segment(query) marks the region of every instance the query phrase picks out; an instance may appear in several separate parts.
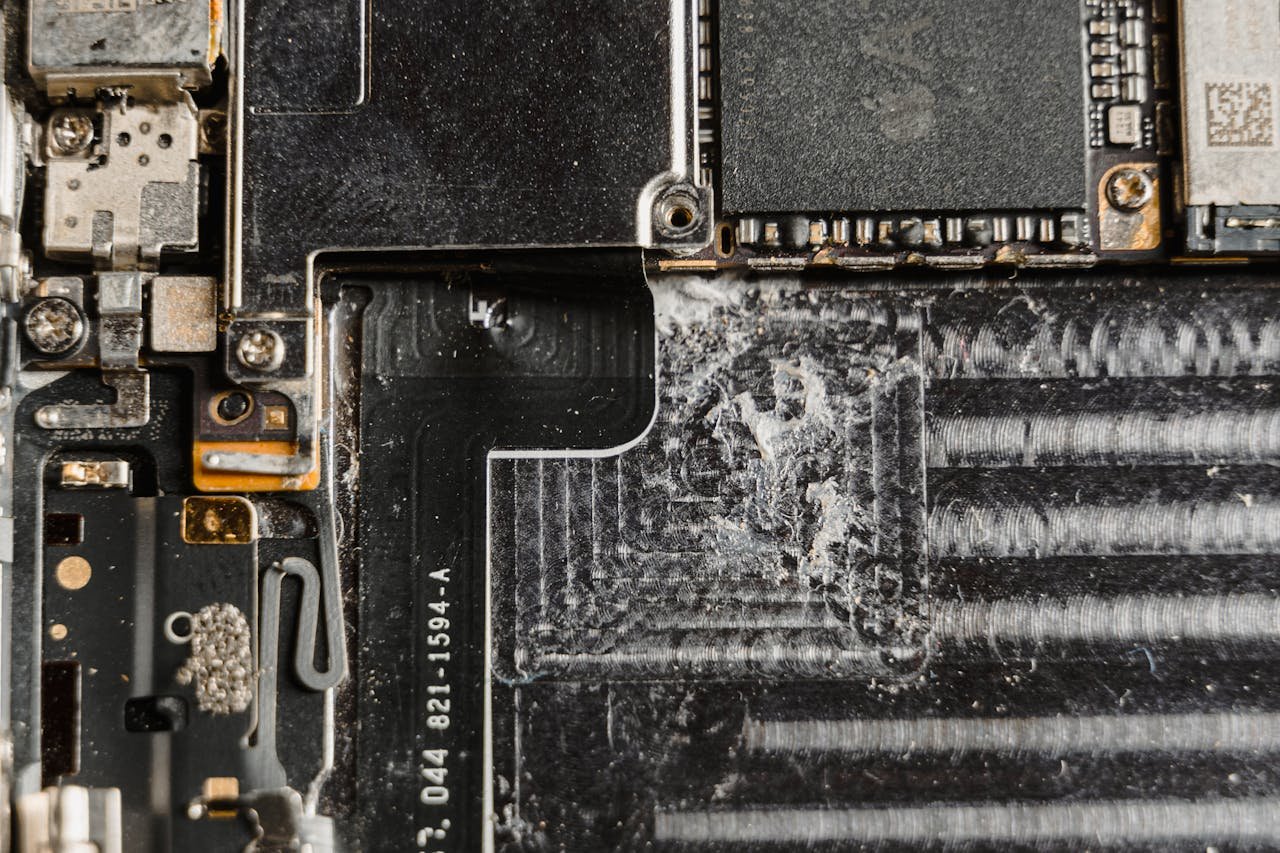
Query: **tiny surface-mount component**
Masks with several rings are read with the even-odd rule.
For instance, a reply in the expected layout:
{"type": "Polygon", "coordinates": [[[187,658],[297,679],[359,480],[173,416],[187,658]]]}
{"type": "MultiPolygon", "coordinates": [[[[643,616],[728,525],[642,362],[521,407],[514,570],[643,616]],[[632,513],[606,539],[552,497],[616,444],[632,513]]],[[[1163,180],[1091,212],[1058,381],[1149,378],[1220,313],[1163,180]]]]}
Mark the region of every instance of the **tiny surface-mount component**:
{"type": "Polygon", "coordinates": [[[1147,35],[1147,27],[1144,21],[1138,18],[1128,18],[1120,27],[1120,38],[1122,43],[1127,46],[1139,46],[1146,43],[1147,35]]]}
{"type": "Polygon", "coordinates": [[[272,430],[280,430],[289,428],[289,410],[287,406],[279,405],[274,405],[265,407],[263,420],[264,428],[272,430]]]}
{"type": "Polygon", "coordinates": [[[1118,72],[1116,64],[1112,61],[1098,61],[1090,64],[1090,75],[1095,78],[1108,78],[1115,77],[1118,72]]]}
{"type": "Polygon", "coordinates": [[[207,818],[214,819],[232,819],[236,817],[240,790],[239,780],[235,777],[209,777],[203,781],[201,797],[188,807],[188,816],[193,819],[207,818]]]}
{"type": "Polygon", "coordinates": [[[121,791],[116,788],[89,788],[73,785],[62,785],[19,797],[16,810],[17,853],[48,853],[52,851],[66,851],[70,853],[122,853],[121,791]]]}
{"type": "Polygon", "coordinates": [[[131,467],[128,462],[121,460],[70,460],[62,463],[60,485],[65,488],[76,488],[90,486],[109,488],[128,488],[131,484],[131,467]]]}
{"type": "Polygon", "coordinates": [[[1135,104],[1117,104],[1110,106],[1107,110],[1107,142],[1113,145],[1130,147],[1140,144],[1143,138],[1142,120],[1143,116],[1141,108],[1135,104]]]}

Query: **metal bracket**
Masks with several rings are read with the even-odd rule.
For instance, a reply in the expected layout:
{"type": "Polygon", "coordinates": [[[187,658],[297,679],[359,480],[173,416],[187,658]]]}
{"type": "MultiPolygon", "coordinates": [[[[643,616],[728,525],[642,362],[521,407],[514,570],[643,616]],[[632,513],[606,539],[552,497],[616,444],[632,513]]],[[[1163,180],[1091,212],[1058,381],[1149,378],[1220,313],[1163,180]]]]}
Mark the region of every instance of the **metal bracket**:
{"type": "Polygon", "coordinates": [[[93,260],[100,268],[156,267],[162,251],[194,251],[198,245],[199,181],[197,110],[190,96],[183,92],[175,102],[100,104],[91,109],[66,109],[55,112],[46,124],[43,143],[48,187],[44,200],[43,243],[48,256],[78,261],[93,260]]]}
{"type": "Polygon", "coordinates": [[[135,428],[144,426],[149,422],[150,414],[149,389],[149,374],[141,371],[135,372],[102,372],[102,383],[116,390],[117,398],[115,402],[107,404],[60,404],[41,407],[35,414],[36,424],[45,429],[135,428]]]}
{"type": "Polygon", "coordinates": [[[103,272],[98,274],[99,338],[99,363],[105,372],[133,371],[137,369],[142,340],[143,283],[150,281],[152,276],[135,271],[122,272],[103,272]]]}
{"type": "Polygon", "coordinates": [[[315,468],[315,459],[311,453],[301,453],[290,456],[284,456],[254,453],[213,450],[204,453],[200,459],[204,468],[213,471],[282,476],[300,476],[308,474],[315,468]]]}

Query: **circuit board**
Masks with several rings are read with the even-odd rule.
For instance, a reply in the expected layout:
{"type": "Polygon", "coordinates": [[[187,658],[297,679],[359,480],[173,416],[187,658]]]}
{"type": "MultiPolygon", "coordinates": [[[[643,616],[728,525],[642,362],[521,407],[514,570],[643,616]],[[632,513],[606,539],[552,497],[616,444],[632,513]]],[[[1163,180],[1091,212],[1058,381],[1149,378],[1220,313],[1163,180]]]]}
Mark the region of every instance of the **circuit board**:
{"type": "Polygon", "coordinates": [[[162,853],[169,851],[490,853],[919,850],[1280,850],[1280,843],[1280,341],[1280,0],[809,0],[530,0],[505,5],[448,0],[17,0],[4,4],[0,161],[0,853],[162,853]]]}

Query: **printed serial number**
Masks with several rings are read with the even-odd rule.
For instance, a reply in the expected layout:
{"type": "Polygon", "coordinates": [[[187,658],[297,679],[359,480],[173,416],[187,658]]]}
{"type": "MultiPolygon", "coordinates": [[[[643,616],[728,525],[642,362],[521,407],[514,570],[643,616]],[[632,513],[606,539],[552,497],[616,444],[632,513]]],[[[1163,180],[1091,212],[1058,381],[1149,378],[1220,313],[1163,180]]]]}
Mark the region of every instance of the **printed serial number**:
{"type": "MultiPolygon", "coordinates": [[[[446,805],[449,799],[449,790],[446,782],[448,775],[446,764],[449,751],[445,749],[431,749],[421,751],[422,764],[420,770],[425,783],[422,788],[421,799],[426,805],[446,805]]],[[[425,851],[434,842],[439,842],[445,839],[451,826],[451,821],[443,817],[436,826],[427,826],[418,830],[416,840],[419,849],[425,851]]],[[[443,853],[443,851],[432,851],[432,853],[443,853]]]]}
{"type": "MultiPolygon", "coordinates": [[[[451,724],[452,705],[449,671],[452,623],[448,616],[449,601],[445,600],[447,587],[442,585],[438,590],[439,600],[426,604],[428,614],[424,626],[427,632],[423,638],[427,647],[423,675],[436,683],[426,684],[422,716],[424,726],[429,733],[447,732],[451,724]]],[[[447,807],[451,798],[448,761],[449,750],[441,747],[421,750],[419,771],[421,782],[419,797],[422,804],[430,808],[447,807]]],[[[444,853],[434,847],[447,838],[451,825],[450,819],[441,817],[417,829],[416,840],[420,853],[444,853]]],[[[431,577],[446,585],[449,580],[447,568],[432,573],[431,577]]]]}

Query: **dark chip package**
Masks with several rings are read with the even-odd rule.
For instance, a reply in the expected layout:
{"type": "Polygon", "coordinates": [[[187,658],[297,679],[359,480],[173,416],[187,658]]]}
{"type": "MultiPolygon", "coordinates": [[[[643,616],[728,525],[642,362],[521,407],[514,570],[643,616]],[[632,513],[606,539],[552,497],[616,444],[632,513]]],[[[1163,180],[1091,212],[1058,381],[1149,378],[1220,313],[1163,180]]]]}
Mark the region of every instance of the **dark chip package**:
{"type": "Polygon", "coordinates": [[[936,210],[1079,207],[1085,196],[1085,123],[1080,8],[1074,3],[1029,4],[1008,0],[891,0],[887,2],[820,0],[799,5],[726,0],[720,14],[723,171],[721,190],[725,211],[936,210]]]}

